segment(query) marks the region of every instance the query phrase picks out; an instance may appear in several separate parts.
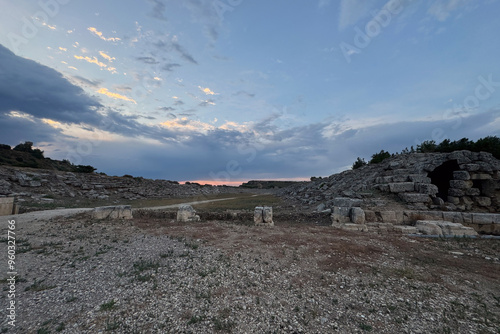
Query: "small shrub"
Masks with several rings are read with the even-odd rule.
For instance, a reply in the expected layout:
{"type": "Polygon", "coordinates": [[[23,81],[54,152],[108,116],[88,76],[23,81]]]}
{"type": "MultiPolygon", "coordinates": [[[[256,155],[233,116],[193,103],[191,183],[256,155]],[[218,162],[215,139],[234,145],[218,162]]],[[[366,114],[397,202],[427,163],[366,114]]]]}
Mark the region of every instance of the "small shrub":
{"type": "Polygon", "coordinates": [[[353,170],[356,169],[360,168],[366,165],[367,165],[366,161],[363,159],[359,157],[358,157],[356,161],[353,163],[352,168],[353,170]]]}
{"type": "Polygon", "coordinates": [[[100,307],[100,311],[108,311],[113,310],[116,306],[116,302],[113,298],[112,300],[106,303],[101,304],[100,307]]]}

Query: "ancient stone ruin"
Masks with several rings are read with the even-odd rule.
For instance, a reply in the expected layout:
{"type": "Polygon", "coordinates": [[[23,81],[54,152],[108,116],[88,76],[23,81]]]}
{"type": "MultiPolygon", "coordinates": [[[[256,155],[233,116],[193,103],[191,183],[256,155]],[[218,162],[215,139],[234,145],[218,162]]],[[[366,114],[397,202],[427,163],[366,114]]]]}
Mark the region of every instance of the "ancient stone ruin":
{"type": "Polygon", "coordinates": [[[133,218],[132,214],[132,210],[130,205],[123,205],[119,206],[107,206],[94,208],[91,212],[91,217],[98,220],[109,219],[131,219],[133,218]]]}
{"type": "Polygon", "coordinates": [[[274,226],[273,217],[273,212],[272,207],[260,207],[260,206],[255,208],[254,213],[254,222],[256,226],[274,226]]]}
{"type": "Polygon", "coordinates": [[[14,197],[6,197],[4,198],[0,198],[0,216],[10,215],[18,213],[19,209],[18,205],[14,203],[14,197]]]}
{"type": "Polygon", "coordinates": [[[281,191],[283,196],[300,201],[303,205],[316,208],[316,212],[331,213],[332,225],[340,228],[358,231],[377,230],[386,230],[404,233],[425,233],[423,225],[416,226],[416,221],[434,221],[433,226],[438,235],[474,235],[468,226],[480,233],[500,235],[500,167],[500,160],[485,152],[456,151],[451,153],[426,153],[400,154],[376,164],[372,164],[316,180],[305,185],[298,185],[281,191]]]}
{"type": "Polygon", "coordinates": [[[396,194],[404,202],[417,207],[439,208],[462,211],[485,210],[492,212],[500,212],[500,161],[494,158],[491,154],[483,152],[458,151],[448,154],[417,154],[404,156],[389,163],[385,170],[375,180],[374,188],[389,193],[396,194]]]}
{"type": "Polygon", "coordinates": [[[200,216],[195,214],[197,213],[196,212],[191,205],[182,205],[178,208],[177,215],[177,221],[180,222],[196,222],[200,221],[200,216]]]}

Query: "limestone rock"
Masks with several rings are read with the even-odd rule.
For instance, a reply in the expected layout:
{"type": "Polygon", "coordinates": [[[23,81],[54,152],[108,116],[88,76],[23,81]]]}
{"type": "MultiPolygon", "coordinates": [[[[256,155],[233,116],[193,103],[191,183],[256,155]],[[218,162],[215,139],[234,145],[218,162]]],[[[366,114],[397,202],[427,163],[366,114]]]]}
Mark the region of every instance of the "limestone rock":
{"type": "Polygon", "coordinates": [[[182,205],[178,207],[177,216],[177,221],[180,222],[196,222],[200,221],[200,217],[196,214],[196,212],[191,205],[182,205]]]}
{"type": "Polygon", "coordinates": [[[350,223],[350,208],[348,207],[340,207],[336,206],[333,208],[333,212],[331,216],[332,222],[334,224],[340,223],[342,224],[346,223],[350,223]]]}
{"type": "Polygon", "coordinates": [[[398,183],[390,183],[389,186],[390,192],[395,193],[409,192],[413,192],[415,189],[415,184],[412,182],[402,182],[398,183]]]}
{"type": "Polygon", "coordinates": [[[442,231],[445,236],[475,236],[478,234],[477,233],[474,229],[470,227],[466,227],[459,223],[455,223],[447,221],[441,221],[436,223],[441,229],[442,231]]]}
{"type": "Polygon", "coordinates": [[[365,218],[365,214],[364,210],[359,207],[354,207],[350,209],[350,219],[352,223],[357,224],[364,224],[366,219],[365,218]]]}
{"type": "Polygon", "coordinates": [[[273,217],[273,212],[272,207],[261,206],[254,208],[254,224],[257,225],[274,226],[273,217]]]}
{"type": "Polygon", "coordinates": [[[437,221],[422,220],[418,220],[416,223],[415,227],[418,231],[419,232],[425,235],[437,235],[442,236],[443,232],[440,226],[438,226],[437,221]]]}
{"type": "Polygon", "coordinates": [[[122,205],[120,206],[107,206],[94,208],[94,209],[91,213],[92,218],[100,220],[107,219],[133,219],[131,207],[130,205],[122,205]]]}

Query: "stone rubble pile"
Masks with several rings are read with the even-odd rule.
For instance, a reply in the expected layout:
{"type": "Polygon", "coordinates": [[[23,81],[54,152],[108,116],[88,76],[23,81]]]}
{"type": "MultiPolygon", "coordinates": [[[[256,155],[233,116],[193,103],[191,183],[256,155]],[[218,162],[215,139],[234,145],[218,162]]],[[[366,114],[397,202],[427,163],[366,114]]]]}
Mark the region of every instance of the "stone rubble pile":
{"type": "Polygon", "coordinates": [[[35,201],[49,203],[58,198],[66,198],[112,200],[123,199],[131,200],[151,198],[185,197],[189,196],[215,194],[234,191],[222,186],[201,186],[197,184],[188,184],[182,185],[175,181],[161,180],[153,180],[137,177],[124,176],[120,177],[97,174],[78,173],[0,166],[0,196],[13,197],[21,204],[25,201],[35,201]]]}
{"type": "Polygon", "coordinates": [[[472,211],[487,212],[500,212],[500,160],[485,152],[456,151],[451,153],[423,153],[401,154],[387,159],[377,164],[370,164],[355,170],[350,170],[311,182],[290,187],[281,191],[281,195],[287,198],[300,201],[304,205],[312,207],[318,206],[319,211],[332,209],[336,206],[334,202],[335,198],[344,197],[363,199],[364,206],[375,207],[387,205],[403,205],[406,209],[419,210],[435,209],[439,210],[468,212],[472,211]]]}

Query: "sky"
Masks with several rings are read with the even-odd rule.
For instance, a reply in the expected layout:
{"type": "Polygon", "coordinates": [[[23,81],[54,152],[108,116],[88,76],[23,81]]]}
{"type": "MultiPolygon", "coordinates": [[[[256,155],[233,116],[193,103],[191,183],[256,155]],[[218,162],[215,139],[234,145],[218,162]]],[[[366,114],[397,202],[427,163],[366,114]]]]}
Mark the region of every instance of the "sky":
{"type": "Polygon", "coordinates": [[[29,140],[48,157],[96,167],[98,171],[113,175],[129,174],[148,178],[235,185],[250,180],[303,180],[315,176],[327,176],[350,168],[358,156],[368,160],[372,154],[385,150],[394,153],[428,140],[457,140],[464,137],[474,140],[487,136],[500,136],[500,19],[500,0],[296,0],[98,0],[79,1],[75,0],[0,0],[0,142],[13,146],[29,140]]]}

